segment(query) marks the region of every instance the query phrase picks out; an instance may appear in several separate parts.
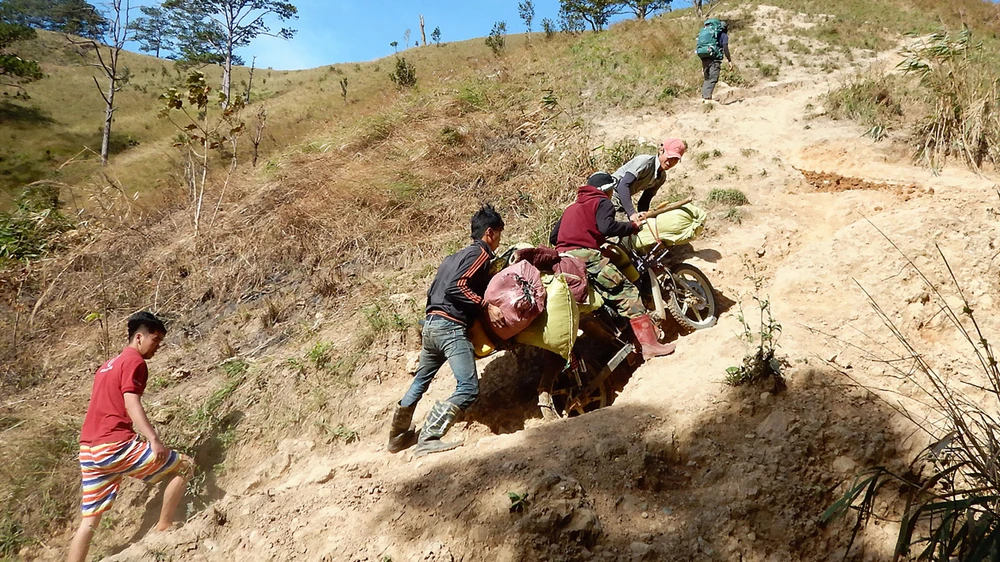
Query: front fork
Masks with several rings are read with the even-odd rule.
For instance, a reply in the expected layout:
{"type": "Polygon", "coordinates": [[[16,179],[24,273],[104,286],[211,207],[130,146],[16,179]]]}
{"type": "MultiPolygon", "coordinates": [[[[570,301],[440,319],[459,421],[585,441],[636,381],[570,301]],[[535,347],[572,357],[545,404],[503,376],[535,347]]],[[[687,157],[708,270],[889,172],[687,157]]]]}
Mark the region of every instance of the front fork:
{"type": "Polygon", "coordinates": [[[663,295],[659,281],[653,268],[648,268],[647,273],[650,284],[650,290],[654,303],[655,311],[657,318],[661,321],[666,318],[666,313],[663,295]]]}

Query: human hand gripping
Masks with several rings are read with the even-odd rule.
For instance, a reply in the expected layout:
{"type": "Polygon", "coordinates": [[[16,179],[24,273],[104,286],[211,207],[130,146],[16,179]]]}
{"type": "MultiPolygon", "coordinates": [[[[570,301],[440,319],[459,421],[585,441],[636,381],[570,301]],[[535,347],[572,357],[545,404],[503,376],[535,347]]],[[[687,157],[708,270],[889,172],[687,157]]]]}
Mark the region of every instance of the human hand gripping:
{"type": "Polygon", "coordinates": [[[167,457],[169,453],[169,449],[166,448],[160,440],[159,438],[154,436],[154,438],[150,442],[151,449],[155,456],[158,461],[163,461],[167,457]]]}
{"type": "Polygon", "coordinates": [[[500,329],[506,327],[506,320],[501,310],[496,306],[492,304],[487,304],[487,311],[490,324],[495,329],[500,329]]]}

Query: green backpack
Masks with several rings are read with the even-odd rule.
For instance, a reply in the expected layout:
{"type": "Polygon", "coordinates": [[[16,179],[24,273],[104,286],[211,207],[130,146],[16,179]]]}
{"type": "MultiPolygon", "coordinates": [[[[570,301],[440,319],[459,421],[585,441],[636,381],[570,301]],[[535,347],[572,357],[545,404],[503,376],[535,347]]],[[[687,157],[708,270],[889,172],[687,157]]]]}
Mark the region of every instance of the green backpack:
{"type": "Polygon", "coordinates": [[[701,59],[720,60],[723,58],[722,48],[719,43],[719,35],[726,30],[726,24],[720,20],[715,18],[707,19],[698,35],[696,46],[696,52],[701,59]]]}

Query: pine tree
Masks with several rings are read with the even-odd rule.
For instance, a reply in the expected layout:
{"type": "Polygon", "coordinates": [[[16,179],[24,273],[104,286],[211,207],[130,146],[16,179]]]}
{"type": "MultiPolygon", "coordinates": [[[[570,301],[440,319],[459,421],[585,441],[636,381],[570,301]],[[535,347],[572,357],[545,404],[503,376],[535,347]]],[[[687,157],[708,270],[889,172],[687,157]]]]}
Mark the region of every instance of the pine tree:
{"type": "Polygon", "coordinates": [[[0,85],[19,87],[23,83],[41,78],[42,72],[37,62],[23,59],[10,50],[11,45],[17,42],[34,38],[36,34],[34,30],[25,26],[10,23],[0,22],[0,77],[9,77],[13,82],[0,81],[0,85]]]}
{"type": "Polygon", "coordinates": [[[139,47],[141,51],[154,54],[158,59],[161,55],[161,51],[170,53],[176,46],[176,31],[168,13],[159,7],[151,6],[141,6],[140,10],[144,15],[133,22],[132,27],[135,32],[134,40],[139,43],[139,47]]]}
{"type": "Polygon", "coordinates": [[[277,0],[166,0],[162,6],[174,17],[178,27],[178,45],[183,60],[199,63],[211,62],[223,65],[222,93],[226,101],[230,99],[231,74],[232,66],[241,62],[234,50],[248,45],[259,35],[291,39],[297,31],[286,27],[272,33],[265,21],[268,17],[284,21],[297,18],[297,8],[290,3],[277,0]]]}

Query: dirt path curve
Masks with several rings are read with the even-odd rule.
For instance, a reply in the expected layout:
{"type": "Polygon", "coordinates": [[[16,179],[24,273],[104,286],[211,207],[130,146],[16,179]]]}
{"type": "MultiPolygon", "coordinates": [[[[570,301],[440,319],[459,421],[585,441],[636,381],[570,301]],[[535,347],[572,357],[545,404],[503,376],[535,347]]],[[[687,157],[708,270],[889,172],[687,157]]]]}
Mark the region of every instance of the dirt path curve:
{"type": "MultiPolygon", "coordinates": [[[[871,66],[891,69],[900,56],[894,51],[855,54],[853,63],[830,73],[820,71],[823,49],[813,47],[817,54],[808,58],[782,53],[796,64],[781,67],[781,79],[745,90],[722,87],[715,93],[721,103],[705,104],[693,99],[670,114],[618,115],[596,118],[594,128],[607,144],[626,137],[655,142],[670,135],[686,139],[690,146],[688,156],[672,173],[702,201],[711,189],[740,189],[752,201],[739,225],[717,220],[709,236],[694,245],[716,249],[722,257],[711,263],[695,260],[709,274],[723,294],[746,305],[750,286],[744,275],[741,256],[750,256],[767,282],[764,292],[771,296],[776,317],[785,327],[782,344],[802,358],[813,355],[826,359],[837,354],[827,338],[814,336],[812,329],[846,337],[833,329],[867,314],[868,303],[851,278],[870,284],[880,283],[898,269],[898,259],[891,259],[897,269],[884,268],[884,256],[890,248],[868,222],[888,232],[910,237],[922,222],[932,223],[926,233],[935,236],[944,224],[934,224],[967,205],[977,208],[997,204],[992,188],[996,181],[953,166],[937,177],[928,169],[911,165],[907,151],[888,142],[874,143],[856,123],[828,119],[823,109],[823,95],[871,66]],[[842,190],[825,188],[810,171],[868,180],[861,190],[842,190]]],[[[683,338],[671,372],[713,372],[712,382],[719,382],[720,368],[734,363],[732,348],[740,345],[735,335],[743,330],[734,314],[724,315],[717,328],[683,338]]],[[[806,18],[761,5],[755,15],[754,26],[780,49],[790,40],[778,24],[808,27],[806,18]]],[[[681,377],[671,376],[672,393],[684,388],[683,407],[696,410],[713,391],[703,376],[681,377]]],[[[633,396],[651,397],[649,389],[638,383],[627,388],[623,401],[633,396]]],[[[659,378],[650,367],[639,378],[659,378]]],[[[922,253],[930,238],[915,241],[922,253]]],[[[976,244],[989,246],[985,235],[976,244]]],[[[864,330],[876,327],[866,322],[864,330]]]]}
{"type": "MultiPolygon", "coordinates": [[[[707,235],[694,244],[704,258],[695,260],[724,297],[751,309],[750,283],[744,276],[743,255],[756,265],[783,331],[781,352],[791,361],[789,391],[775,396],[764,389],[733,389],[723,385],[725,369],[743,358],[738,304],[724,313],[717,327],[680,338],[677,353],[640,366],[612,406],[586,416],[548,423],[529,417],[461,424],[455,433],[467,439],[464,448],[419,460],[384,452],[388,405],[410,382],[396,373],[343,408],[357,418],[362,441],[347,445],[288,440],[275,451],[254,451],[249,443],[234,454],[254,467],[219,479],[226,496],[178,530],[147,538],[104,560],[491,560],[833,560],[845,543],[843,526],[819,527],[816,522],[839,478],[868,463],[896,464],[920,442],[910,439],[912,429],[875,396],[822,365],[831,358],[864,383],[906,394],[906,384],[862,363],[846,342],[861,344],[880,329],[854,279],[891,303],[902,327],[914,329],[942,355],[955,348],[924,298],[926,291],[870,224],[879,226],[936,276],[932,242],[957,259],[956,270],[975,280],[969,293],[990,311],[998,294],[992,247],[996,234],[992,181],[953,167],[939,177],[909,164],[906,155],[887,142],[876,144],[855,125],[822,117],[821,95],[859,69],[890,60],[893,53],[867,58],[859,53],[850,66],[828,74],[819,70],[822,54],[781,68],[781,80],[745,90],[721,92],[725,104],[707,107],[696,101],[680,103],[672,113],[595,117],[592,128],[603,139],[682,137],[692,145],[683,164],[670,173],[674,184],[692,189],[701,202],[713,188],[739,189],[751,200],[737,223],[726,219],[727,209],[713,209],[707,235]],[[868,180],[863,189],[843,190],[819,177],[810,185],[799,169],[868,180]],[[524,512],[511,513],[509,492],[528,496],[524,512]]],[[[532,398],[517,389],[524,372],[483,364],[481,370],[510,381],[484,381],[484,398],[493,405],[530,410],[532,398]]],[[[886,559],[891,545],[891,524],[863,536],[857,560],[886,559]]],[[[416,412],[419,420],[452,386],[444,371],[416,412]]],[[[782,20],[803,27],[807,22],[762,6],[756,26],[782,20]]],[[[776,28],[765,31],[780,49],[787,38],[776,28]]]]}

